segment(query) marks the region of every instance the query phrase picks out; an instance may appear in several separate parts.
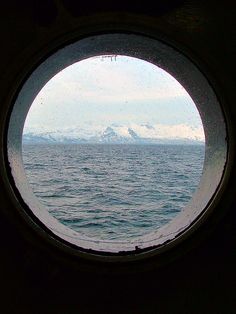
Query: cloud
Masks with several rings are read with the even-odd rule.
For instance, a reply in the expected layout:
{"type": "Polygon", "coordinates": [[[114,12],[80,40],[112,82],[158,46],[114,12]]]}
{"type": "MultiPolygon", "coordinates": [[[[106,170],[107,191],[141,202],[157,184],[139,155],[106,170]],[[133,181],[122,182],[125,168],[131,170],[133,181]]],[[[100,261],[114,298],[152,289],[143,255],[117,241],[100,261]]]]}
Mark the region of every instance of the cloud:
{"type": "Polygon", "coordinates": [[[41,91],[38,96],[35,102],[47,105],[56,102],[64,102],[68,103],[76,101],[85,101],[89,102],[93,101],[106,103],[122,101],[141,100],[147,100],[145,101],[167,98],[179,97],[181,96],[190,97],[183,88],[173,77],[163,70],[145,61],[128,57],[124,57],[126,62],[118,60],[122,57],[112,62],[108,60],[102,61],[98,58],[93,58],[84,60],[69,67],[60,72],[49,81],[41,91]]]}
{"type": "Polygon", "coordinates": [[[96,123],[118,123],[122,124],[128,121],[135,123],[140,123],[143,121],[149,121],[153,124],[184,124],[201,125],[201,120],[194,104],[191,98],[181,85],[170,75],[161,69],[145,61],[123,56],[112,62],[108,59],[94,58],[87,59],[73,65],[65,69],[53,77],[44,87],[36,97],[29,111],[25,125],[27,128],[34,125],[42,125],[55,128],[77,125],[89,120],[96,123]]]}
{"type": "Polygon", "coordinates": [[[194,139],[202,141],[206,140],[205,139],[204,131],[202,126],[195,127],[185,124],[167,125],[159,124],[155,124],[152,129],[145,127],[147,126],[131,125],[131,126],[136,133],[140,136],[146,138],[150,138],[148,137],[159,139],[164,138],[173,139],[177,138],[194,139]]]}

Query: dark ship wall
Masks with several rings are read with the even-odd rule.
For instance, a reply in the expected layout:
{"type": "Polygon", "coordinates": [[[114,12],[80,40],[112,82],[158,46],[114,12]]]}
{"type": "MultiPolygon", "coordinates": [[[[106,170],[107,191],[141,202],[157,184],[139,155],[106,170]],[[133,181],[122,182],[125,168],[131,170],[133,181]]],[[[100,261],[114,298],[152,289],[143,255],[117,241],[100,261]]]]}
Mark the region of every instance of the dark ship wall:
{"type": "MultiPolygon", "coordinates": [[[[22,218],[5,188],[5,177],[0,177],[0,280],[1,294],[0,313],[194,313],[235,313],[236,309],[235,289],[236,285],[236,183],[235,163],[232,163],[232,168],[215,211],[199,229],[179,245],[162,255],[134,262],[116,263],[97,262],[71,256],[51,245],[37,234],[22,218]]],[[[102,1],[48,0],[42,1],[10,0],[0,2],[1,49],[0,70],[1,81],[0,94],[0,123],[3,123],[6,102],[11,101],[15,92],[20,87],[22,74],[32,69],[38,60],[55,46],[72,41],[77,37],[104,32],[117,32],[121,31],[152,34],[178,47],[203,69],[209,78],[231,122],[229,137],[231,144],[231,154],[234,154],[234,140],[236,133],[235,76],[235,5],[230,2],[192,0],[186,1],[140,1],[133,4],[127,1],[102,1]]],[[[3,161],[5,153],[3,131],[1,127],[0,155],[3,161]]]]}

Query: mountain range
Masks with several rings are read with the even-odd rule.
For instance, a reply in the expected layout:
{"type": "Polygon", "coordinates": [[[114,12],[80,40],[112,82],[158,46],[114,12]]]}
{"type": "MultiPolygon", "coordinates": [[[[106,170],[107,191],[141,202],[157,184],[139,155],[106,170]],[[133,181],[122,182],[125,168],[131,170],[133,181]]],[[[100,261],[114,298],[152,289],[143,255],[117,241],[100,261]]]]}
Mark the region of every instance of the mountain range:
{"type": "Polygon", "coordinates": [[[204,144],[204,135],[202,129],[192,127],[183,125],[173,126],[168,127],[159,125],[153,126],[149,124],[142,124],[140,125],[135,125],[131,127],[127,126],[114,125],[103,127],[85,127],[83,128],[79,127],[56,130],[30,129],[25,129],[23,135],[23,144],[53,144],[60,143],[64,144],[68,143],[104,143],[123,144],[127,143],[134,144],[204,144]]]}

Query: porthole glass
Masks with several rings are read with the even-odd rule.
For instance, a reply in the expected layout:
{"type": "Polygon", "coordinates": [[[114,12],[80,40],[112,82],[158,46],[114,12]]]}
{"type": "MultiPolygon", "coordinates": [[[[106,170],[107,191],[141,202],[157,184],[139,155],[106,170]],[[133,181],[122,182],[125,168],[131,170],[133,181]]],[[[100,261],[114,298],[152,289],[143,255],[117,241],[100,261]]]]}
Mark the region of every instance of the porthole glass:
{"type": "Polygon", "coordinates": [[[49,57],[32,72],[19,93],[10,116],[8,132],[8,158],[15,189],[21,196],[21,211],[42,223],[41,227],[61,241],[61,245],[73,245],[73,251],[77,246],[78,252],[89,250],[87,254],[113,254],[117,257],[121,251],[131,255],[140,251],[158,252],[183,238],[205,219],[213,207],[214,196],[221,181],[227,153],[226,132],[223,116],[215,94],[203,75],[186,57],[169,46],[156,40],[136,35],[108,34],[85,38],[63,48],[49,57]],[[218,129],[213,128],[217,120],[218,129]]]}
{"type": "Polygon", "coordinates": [[[112,55],[103,55],[89,58],[74,64],[61,71],[46,84],[35,99],[28,113],[23,133],[23,162],[27,177],[35,195],[48,210],[51,215],[63,224],[76,231],[83,237],[101,241],[129,241],[150,233],[170,222],[185,206],[189,202],[199,183],[203,167],[205,146],[203,128],[199,114],[191,98],[185,90],[171,75],[149,62],[132,57],[112,55]]]}

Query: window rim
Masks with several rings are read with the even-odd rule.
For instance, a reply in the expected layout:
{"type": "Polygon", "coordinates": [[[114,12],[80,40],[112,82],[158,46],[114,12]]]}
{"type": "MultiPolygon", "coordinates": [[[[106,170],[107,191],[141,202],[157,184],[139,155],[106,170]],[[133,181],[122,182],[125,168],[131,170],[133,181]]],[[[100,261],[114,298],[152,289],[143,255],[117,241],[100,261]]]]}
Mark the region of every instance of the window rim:
{"type": "MultiPolygon", "coordinates": [[[[30,208],[31,208],[31,204],[27,204],[22,195],[19,183],[22,179],[22,173],[20,176],[20,180],[16,173],[19,169],[21,161],[21,151],[19,148],[19,135],[17,141],[15,137],[15,132],[12,132],[12,128],[15,124],[16,120],[12,119],[12,112],[14,116],[15,105],[13,107],[9,121],[9,125],[7,137],[7,163],[9,160],[10,168],[10,175],[12,179],[11,186],[14,185],[18,192],[17,199],[22,198],[20,201],[20,211],[24,211],[38,227],[43,229],[44,233],[52,238],[53,242],[56,241],[59,246],[65,246],[72,249],[73,253],[85,255],[86,257],[99,258],[106,256],[109,259],[114,260],[121,259],[125,256],[125,260],[129,260],[138,259],[160,253],[169,249],[186,238],[196,229],[201,225],[213,209],[215,207],[214,200],[219,192],[221,183],[223,179],[225,171],[225,165],[227,164],[228,144],[225,140],[227,136],[226,121],[220,104],[217,99],[217,97],[207,79],[193,63],[184,53],[178,51],[173,47],[166,43],[157,39],[150,38],[150,37],[133,33],[129,34],[122,32],[115,32],[113,33],[108,33],[88,36],[81,39],[58,50],[56,53],[52,54],[42,62],[39,65],[29,76],[17,96],[16,101],[24,89],[28,81],[32,79],[32,74],[36,73],[39,68],[50,60],[54,56],[61,53],[63,49],[67,49],[67,48],[92,38],[96,41],[96,38],[114,37],[125,36],[130,40],[131,36],[135,36],[144,41],[156,42],[162,47],[168,47],[167,49],[175,53],[189,63],[203,79],[204,83],[209,87],[215,98],[218,107],[217,109],[220,113],[220,118],[222,119],[219,123],[223,124],[223,129],[221,141],[225,144],[224,156],[222,160],[221,169],[221,174],[214,192],[209,198],[206,205],[199,214],[188,226],[188,227],[178,233],[176,238],[166,241],[161,244],[156,244],[136,250],[119,250],[118,252],[102,251],[77,246],[60,237],[42,223],[39,217],[35,217],[35,215],[30,208]],[[16,171],[12,174],[11,170],[16,171]]],[[[167,71],[169,73],[183,85],[181,81],[174,74],[167,71]]],[[[209,142],[209,135],[205,130],[206,143],[209,142]]],[[[192,98],[191,92],[184,86],[184,87],[192,98]]],[[[156,64],[165,70],[167,69],[158,64],[156,64]]],[[[145,58],[140,58],[146,61],[151,62],[145,58]]],[[[138,57],[135,55],[129,55],[133,57],[138,57]]],[[[218,144],[213,141],[216,146],[218,144]]],[[[196,105],[194,98],[193,98],[195,105],[196,105]]],[[[205,129],[204,120],[203,125],[205,129]]]]}

